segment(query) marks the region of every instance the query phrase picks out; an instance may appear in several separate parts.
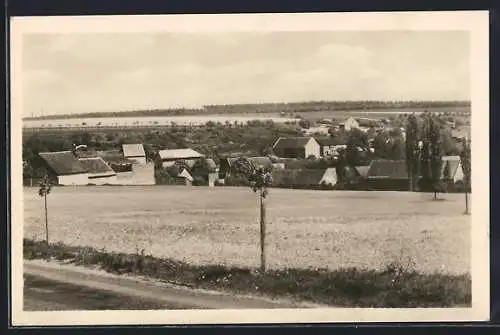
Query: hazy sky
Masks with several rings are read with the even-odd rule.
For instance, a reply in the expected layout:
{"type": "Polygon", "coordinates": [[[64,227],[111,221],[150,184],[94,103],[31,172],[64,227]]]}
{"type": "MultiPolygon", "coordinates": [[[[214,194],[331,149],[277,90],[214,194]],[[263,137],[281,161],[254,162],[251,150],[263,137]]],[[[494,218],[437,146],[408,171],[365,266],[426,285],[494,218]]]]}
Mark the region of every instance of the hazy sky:
{"type": "Polygon", "coordinates": [[[53,114],[127,110],[147,108],[198,107],[204,104],[271,102],[314,100],[355,100],[359,99],[388,100],[470,100],[469,37],[466,32],[311,32],[241,33],[222,34],[153,33],[131,34],[89,34],[27,35],[23,41],[23,91],[24,115],[53,114]]]}

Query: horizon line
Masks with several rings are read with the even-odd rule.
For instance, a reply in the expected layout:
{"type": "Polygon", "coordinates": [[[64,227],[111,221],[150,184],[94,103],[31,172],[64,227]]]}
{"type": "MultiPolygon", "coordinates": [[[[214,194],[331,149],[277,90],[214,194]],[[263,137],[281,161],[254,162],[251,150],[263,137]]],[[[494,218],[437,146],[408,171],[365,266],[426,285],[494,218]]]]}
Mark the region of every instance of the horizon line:
{"type": "MultiPolygon", "coordinates": [[[[278,105],[314,104],[325,103],[392,103],[396,104],[407,103],[429,103],[427,104],[438,103],[443,104],[450,103],[461,104],[466,103],[471,104],[471,99],[441,100],[426,100],[422,99],[406,100],[374,100],[370,99],[368,100],[309,100],[285,102],[256,102],[238,103],[216,104],[207,104],[197,107],[188,107],[184,106],[172,107],[163,107],[149,108],[145,107],[141,108],[123,110],[107,111],[84,112],[59,114],[51,114],[32,116],[23,116],[21,120],[49,117],[54,117],[58,116],[63,117],[72,116],[77,117],[83,115],[110,114],[141,112],[174,111],[201,111],[216,107],[232,107],[255,106],[278,105]]],[[[360,107],[361,110],[364,107],[360,107]]]]}

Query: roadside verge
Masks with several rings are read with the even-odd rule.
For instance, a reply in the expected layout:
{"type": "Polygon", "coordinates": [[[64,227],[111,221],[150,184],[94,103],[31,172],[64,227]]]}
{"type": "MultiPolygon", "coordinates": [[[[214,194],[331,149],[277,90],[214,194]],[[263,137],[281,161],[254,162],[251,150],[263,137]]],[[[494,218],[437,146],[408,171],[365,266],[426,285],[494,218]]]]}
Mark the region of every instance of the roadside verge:
{"type": "Polygon", "coordinates": [[[276,301],[269,299],[229,294],[221,292],[188,288],[160,282],[139,277],[123,275],[113,275],[100,270],[79,267],[67,264],[37,260],[24,260],[24,274],[58,282],[87,287],[98,290],[109,291],[117,294],[140,298],[155,302],[166,304],[174,304],[186,309],[230,309],[275,308],[312,307],[304,304],[281,301],[276,301]]]}

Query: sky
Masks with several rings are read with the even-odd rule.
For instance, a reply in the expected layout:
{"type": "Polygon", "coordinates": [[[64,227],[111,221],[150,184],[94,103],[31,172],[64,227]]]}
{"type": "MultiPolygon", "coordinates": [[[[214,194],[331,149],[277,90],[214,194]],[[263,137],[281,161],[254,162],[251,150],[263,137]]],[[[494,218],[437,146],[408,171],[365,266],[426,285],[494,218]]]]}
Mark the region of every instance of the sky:
{"type": "Polygon", "coordinates": [[[116,111],[139,109],[194,107],[211,104],[308,101],[313,100],[470,100],[470,74],[469,35],[465,32],[394,32],[309,32],[246,32],[193,34],[176,32],[168,33],[102,33],[32,34],[23,36],[23,116],[116,111]]]}

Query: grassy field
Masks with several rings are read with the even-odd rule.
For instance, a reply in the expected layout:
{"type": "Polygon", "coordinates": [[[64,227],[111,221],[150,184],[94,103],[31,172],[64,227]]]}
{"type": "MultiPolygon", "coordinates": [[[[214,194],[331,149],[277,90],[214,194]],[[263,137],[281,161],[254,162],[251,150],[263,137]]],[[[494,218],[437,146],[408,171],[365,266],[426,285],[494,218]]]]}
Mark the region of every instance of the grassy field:
{"type": "MultiPolygon", "coordinates": [[[[470,273],[470,216],[463,216],[463,194],[444,194],[445,201],[431,201],[431,194],[392,192],[300,191],[296,190],[272,189],[268,201],[268,263],[271,268],[296,267],[302,268],[315,267],[334,269],[342,267],[357,267],[361,269],[382,269],[392,262],[413,263],[411,267],[420,272],[427,273],[439,272],[457,274],[470,273]]],[[[50,235],[51,242],[61,242],[71,245],[104,248],[108,251],[132,253],[143,248],[147,254],[174,259],[192,264],[218,264],[238,266],[259,266],[258,198],[247,188],[194,188],[159,186],[137,187],[55,187],[48,200],[50,235]]],[[[35,188],[24,188],[24,238],[40,240],[44,238],[43,200],[39,198],[35,188]]]]}

